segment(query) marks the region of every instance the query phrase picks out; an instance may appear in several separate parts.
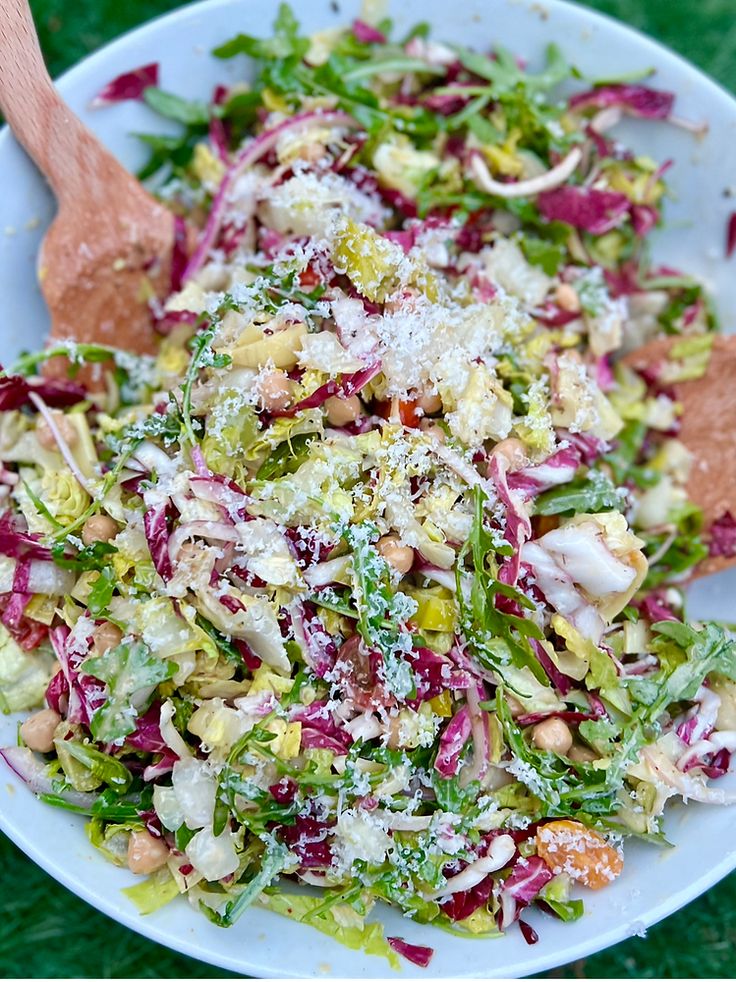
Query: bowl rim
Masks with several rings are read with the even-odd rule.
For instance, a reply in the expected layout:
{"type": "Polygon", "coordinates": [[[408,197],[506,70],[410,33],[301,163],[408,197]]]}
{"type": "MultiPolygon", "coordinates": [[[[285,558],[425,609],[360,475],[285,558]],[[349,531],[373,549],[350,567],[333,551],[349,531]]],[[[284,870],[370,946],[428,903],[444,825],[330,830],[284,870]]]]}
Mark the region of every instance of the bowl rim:
{"type": "MultiPolygon", "coordinates": [[[[242,975],[244,970],[260,973],[254,977],[279,978],[269,964],[260,963],[255,952],[245,959],[232,957],[224,951],[216,956],[204,951],[183,932],[178,936],[130,908],[120,907],[116,897],[96,890],[93,883],[82,877],[79,867],[67,867],[58,861],[51,850],[37,845],[29,829],[14,824],[0,809],[0,830],[28,857],[59,883],[97,910],[135,932],[180,954],[242,975]]],[[[704,870],[669,896],[667,900],[632,922],[624,917],[602,933],[582,940],[564,949],[557,948],[547,956],[530,948],[528,958],[517,960],[518,977],[549,970],[602,951],[635,935],[644,936],[646,930],[696,899],[736,869],[735,850],[726,853],[720,862],[704,870]]],[[[593,27],[618,34],[623,39],[634,38],[659,52],[660,67],[674,67],[694,81],[699,90],[736,118],[736,96],[700,68],[659,40],[624,22],[575,0],[545,0],[541,3],[506,0],[512,6],[566,10],[578,17],[585,17],[593,27]]],[[[78,61],[53,80],[63,96],[78,76],[97,69],[105,63],[111,49],[142,37],[169,21],[247,3],[253,0],[196,0],[187,2],[119,34],[78,61]]],[[[0,152],[13,138],[8,126],[0,127],[0,152]]],[[[421,975],[402,965],[403,978],[432,978],[429,974],[421,975]]],[[[295,8],[306,0],[290,0],[295,8]]],[[[303,978],[307,976],[294,973],[286,977],[303,978]]],[[[24,786],[30,801],[37,801],[24,786]]]]}

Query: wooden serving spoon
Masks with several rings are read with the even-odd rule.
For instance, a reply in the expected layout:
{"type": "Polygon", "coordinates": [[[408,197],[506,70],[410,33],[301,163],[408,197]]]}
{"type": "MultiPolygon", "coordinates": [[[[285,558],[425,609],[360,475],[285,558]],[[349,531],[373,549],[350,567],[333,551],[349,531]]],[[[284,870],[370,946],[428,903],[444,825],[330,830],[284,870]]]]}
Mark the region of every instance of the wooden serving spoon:
{"type": "Polygon", "coordinates": [[[52,320],[52,338],[111,344],[124,349],[145,353],[153,351],[155,338],[148,301],[167,292],[174,235],[173,216],[150,195],[99,142],[58,95],[46,70],[27,0],[0,0],[0,106],[13,132],[50,183],[59,207],[41,248],[38,277],[52,320]]]}
{"type": "MultiPolygon", "coordinates": [[[[705,537],[714,522],[722,521],[727,514],[736,519],[736,336],[715,336],[704,376],[694,380],[673,383],[671,387],[678,402],[682,404],[681,428],[678,437],[692,454],[692,464],[687,490],[689,496],[703,511],[705,537]]],[[[682,337],[666,337],[654,340],[626,356],[625,363],[639,372],[656,376],[668,361],[673,347],[682,341],[682,337]]],[[[736,563],[736,548],[733,555],[710,557],[697,566],[693,575],[697,577],[721,570],[736,563]]]]}

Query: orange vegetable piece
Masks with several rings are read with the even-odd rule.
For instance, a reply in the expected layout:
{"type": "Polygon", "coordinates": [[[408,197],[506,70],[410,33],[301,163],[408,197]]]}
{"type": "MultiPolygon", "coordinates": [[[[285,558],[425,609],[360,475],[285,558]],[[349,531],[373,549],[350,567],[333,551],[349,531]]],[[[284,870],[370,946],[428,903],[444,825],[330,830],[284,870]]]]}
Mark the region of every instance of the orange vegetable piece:
{"type": "MultiPolygon", "coordinates": [[[[399,402],[399,418],[402,425],[409,428],[417,428],[424,417],[423,412],[419,409],[418,400],[403,400],[399,402]]],[[[392,406],[391,400],[379,402],[377,409],[378,415],[385,419],[390,418],[392,406]]]]}
{"type": "Polygon", "coordinates": [[[569,820],[560,820],[547,823],[538,830],[536,836],[537,852],[555,874],[566,873],[573,879],[592,889],[599,889],[608,885],[620,874],[623,868],[623,859],[616,850],[609,845],[602,836],[578,822],[569,820]]]}

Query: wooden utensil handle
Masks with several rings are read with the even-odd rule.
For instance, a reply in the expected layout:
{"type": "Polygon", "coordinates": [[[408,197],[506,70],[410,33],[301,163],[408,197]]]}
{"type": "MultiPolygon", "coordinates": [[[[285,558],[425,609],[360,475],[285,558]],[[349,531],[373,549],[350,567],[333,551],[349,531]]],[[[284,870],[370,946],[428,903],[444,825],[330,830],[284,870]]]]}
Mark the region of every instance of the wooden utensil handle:
{"type": "Polygon", "coordinates": [[[58,95],[47,72],[27,0],[0,0],[0,108],[15,135],[46,177],[59,200],[85,193],[89,196],[90,188],[95,186],[96,163],[101,149],[97,141],[58,95]]]}

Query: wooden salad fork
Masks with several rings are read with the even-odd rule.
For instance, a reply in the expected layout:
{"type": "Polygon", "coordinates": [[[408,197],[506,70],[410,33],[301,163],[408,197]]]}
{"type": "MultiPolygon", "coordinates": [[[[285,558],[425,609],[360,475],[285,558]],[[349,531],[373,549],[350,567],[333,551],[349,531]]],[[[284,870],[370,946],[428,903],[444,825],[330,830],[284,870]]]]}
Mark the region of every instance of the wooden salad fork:
{"type": "Polygon", "coordinates": [[[45,66],[27,0],[0,0],[0,107],[13,132],[48,181],[58,202],[58,211],[44,239],[39,258],[38,277],[51,317],[53,339],[72,338],[80,342],[101,343],[143,353],[155,350],[149,301],[154,296],[164,296],[168,290],[174,235],[173,218],[104,147],[62,100],[52,83],[45,66]]]}

